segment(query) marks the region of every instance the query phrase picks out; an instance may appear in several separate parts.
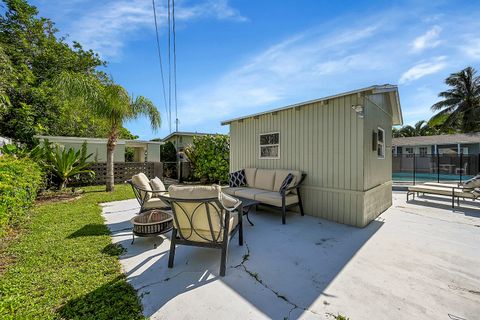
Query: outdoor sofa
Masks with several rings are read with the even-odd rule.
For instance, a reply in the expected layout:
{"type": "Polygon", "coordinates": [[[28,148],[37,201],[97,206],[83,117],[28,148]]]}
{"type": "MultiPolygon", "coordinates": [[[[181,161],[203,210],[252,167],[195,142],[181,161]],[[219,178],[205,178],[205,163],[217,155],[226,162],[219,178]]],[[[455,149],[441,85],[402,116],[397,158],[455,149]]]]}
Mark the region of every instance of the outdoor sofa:
{"type": "Polygon", "coordinates": [[[480,197],[480,176],[477,176],[463,183],[454,185],[456,184],[435,183],[429,182],[419,185],[409,186],[407,193],[407,200],[408,202],[411,195],[415,200],[415,194],[430,194],[435,195],[446,196],[451,197],[452,208],[456,207],[455,206],[455,197],[457,200],[457,205],[460,206],[460,198],[467,199],[471,199],[474,201],[480,197]]]}
{"type": "Polygon", "coordinates": [[[300,191],[301,185],[305,179],[306,174],[296,170],[245,168],[230,174],[230,187],[223,189],[224,192],[233,196],[259,201],[260,204],[278,208],[282,211],[282,223],[286,224],[286,212],[289,208],[298,206],[302,217],[304,213],[300,191]]]}

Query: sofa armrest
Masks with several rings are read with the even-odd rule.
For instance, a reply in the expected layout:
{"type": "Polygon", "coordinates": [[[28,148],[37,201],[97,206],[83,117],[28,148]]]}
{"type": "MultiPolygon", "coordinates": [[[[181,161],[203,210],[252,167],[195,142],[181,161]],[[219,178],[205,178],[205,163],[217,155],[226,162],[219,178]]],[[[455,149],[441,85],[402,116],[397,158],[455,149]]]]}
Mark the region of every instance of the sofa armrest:
{"type": "Polygon", "coordinates": [[[306,174],[304,173],[302,173],[302,176],[300,180],[293,186],[285,189],[284,192],[281,193],[282,197],[285,197],[287,192],[288,191],[295,190],[299,191],[301,185],[304,181],[306,177],[306,174]]]}

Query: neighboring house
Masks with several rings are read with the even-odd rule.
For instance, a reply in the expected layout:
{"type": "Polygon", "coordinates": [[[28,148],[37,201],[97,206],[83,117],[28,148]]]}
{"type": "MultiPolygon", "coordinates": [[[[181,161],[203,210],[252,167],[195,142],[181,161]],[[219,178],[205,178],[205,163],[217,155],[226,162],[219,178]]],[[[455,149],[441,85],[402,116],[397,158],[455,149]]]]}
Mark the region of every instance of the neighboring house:
{"type": "Polygon", "coordinates": [[[392,155],[391,151],[392,125],[399,125],[403,123],[397,86],[383,85],[356,90],[221,122],[230,126],[230,170],[235,171],[247,167],[300,170],[308,174],[301,192],[306,214],[360,227],[364,227],[392,204],[392,155]]]}
{"type": "Polygon", "coordinates": [[[409,137],[393,138],[392,142],[393,148],[393,153],[396,155],[404,155],[415,154],[420,156],[424,155],[439,154],[458,154],[463,153],[464,155],[473,154],[480,154],[480,132],[475,133],[452,134],[448,135],[422,136],[409,137]]]}
{"type": "MultiPolygon", "coordinates": [[[[125,147],[131,147],[134,151],[134,162],[160,162],[160,146],[164,143],[162,142],[135,140],[125,140],[121,139],[117,141],[114,153],[114,162],[125,162],[125,147]]],[[[87,144],[87,153],[91,153],[94,155],[88,160],[98,162],[106,162],[107,148],[107,139],[101,138],[74,137],[54,136],[46,136],[38,135],[34,137],[42,141],[46,139],[51,142],[65,147],[66,148],[72,148],[76,150],[79,150],[85,141],[87,144]]]]}
{"type": "Polygon", "coordinates": [[[172,142],[174,145],[177,151],[181,151],[188,145],[193,143],[193,137],[197,136],[216,135],[213,133],[208,133],[188,132],[173,132],[164,138],[160,140],[166,143],[167,142],[172,142]]]}

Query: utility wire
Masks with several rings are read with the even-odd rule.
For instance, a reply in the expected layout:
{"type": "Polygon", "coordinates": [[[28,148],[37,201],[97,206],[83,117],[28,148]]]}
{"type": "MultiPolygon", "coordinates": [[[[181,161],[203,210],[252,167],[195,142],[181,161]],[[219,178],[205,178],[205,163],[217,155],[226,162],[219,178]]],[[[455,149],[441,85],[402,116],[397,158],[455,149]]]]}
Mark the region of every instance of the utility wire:
{"type": "Polygon", "coordinates": [[[168,4],[167,3],[168,15],[168,67],[169,71],[168,86],[168,95],[169,115],[169,121],[170,133],[172,132],[171,129],[171,77],[171,13],[170,6],[171,0],[167,0],[168,4]]]}
{"type": "Polygon", "coordinates": [[[156,10],[155,0],[152,0],[153,11],[154,15],[154,21],[155,25],[156,37],[157,48],[160,66],[162,84],[164,103],[165,108],[167,115],[167,120],[168,118],[168,112],[166,96],[165,83],[164,78],[163,65],[161,53],[161,49],[160,45],[158,28],[156,10]]]}
{"type": "Polygon", "coordinates": [[[173,47],[174,67],[173,71],[174,81],[174,90],[175,110],[175,118],[176,130],[178,133],[178,124],[179,120],[178,117],[177,96],[177,82],[176,61],[176,40],[175,19],[175,0],[172,0],[172,12],[173,32],[173,47]]]}

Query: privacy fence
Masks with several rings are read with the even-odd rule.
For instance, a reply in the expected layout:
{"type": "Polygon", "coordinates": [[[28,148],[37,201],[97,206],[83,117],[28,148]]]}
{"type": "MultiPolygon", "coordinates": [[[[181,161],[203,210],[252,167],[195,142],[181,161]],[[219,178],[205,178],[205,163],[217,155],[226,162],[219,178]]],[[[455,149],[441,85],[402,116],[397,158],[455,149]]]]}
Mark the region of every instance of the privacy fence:
{"type": "MultiPolygon", "coordinates": [[[[145,173],[148,177],[152,178],[156,176],[161,177],[163,176],[163,167],[162,163],[152,162],[118,162],[114,164],[114,179],[115,183],[122,183],[131,178],[132,176],[141,172],[145,173]]],[[[105,162],[99,162],[90,164],[90,169],[95,172],[95,176],[94,181],[90,184],[104,184],[106,180],[107,167],[105,162]]]]}
{"type": "Polygon", "coordinates": [[[480,172],[480,154],[470,155],[466,155],[462,154],[458,155],[432,154],[408,154],[404,155],[392,155],[392,177],[394,182],[416,183],[429,182],[461,182],[467,180],[476,175],[480,172]]]}

